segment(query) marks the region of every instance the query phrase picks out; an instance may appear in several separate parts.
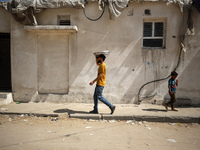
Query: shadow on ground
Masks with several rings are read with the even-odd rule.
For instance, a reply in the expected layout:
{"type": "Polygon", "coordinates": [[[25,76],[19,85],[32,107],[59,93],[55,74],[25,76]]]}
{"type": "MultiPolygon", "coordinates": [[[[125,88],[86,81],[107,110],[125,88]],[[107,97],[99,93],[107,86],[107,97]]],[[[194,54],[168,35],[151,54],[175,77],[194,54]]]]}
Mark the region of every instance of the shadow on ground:
{"type": "Polygon", "coordinates": [[[88,114],[88,112],[84,111],[77,111],[69,109],[57,109],[59,110],[55,110],[54,113],[63,113],[74,114],[79,113],[84,114],[88,114]]]}
{"type": "MultiPolygon", "coordinates": [[[[91,114],[89,112],[83,111],[77,111],[69,109],[58,109],[53,112],[55,113],[68,113],[69,115],[72,114],[91,114]]],[[[98,114],[105,115],[110,115],[110,113],[100,113],[98,114]]]]}
{"type": "Polygon", "coordinates": [[[160,112],[167,112],[167,110],[161,109],[142,109],[143,111],[147,111],[160,112]]]}

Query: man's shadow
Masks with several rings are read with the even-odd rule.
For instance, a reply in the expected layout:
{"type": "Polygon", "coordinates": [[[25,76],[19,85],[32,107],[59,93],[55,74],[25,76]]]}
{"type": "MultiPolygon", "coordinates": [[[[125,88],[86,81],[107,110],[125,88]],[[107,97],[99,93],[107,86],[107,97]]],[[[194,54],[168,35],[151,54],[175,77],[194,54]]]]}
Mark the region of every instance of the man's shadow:
{"type": "MultiPolygon", "coordinates": [[[[68,113],[68,115],[73,114],[91,114],[89,112],[83,111],[77,111],[69,109],[58,109],[53,112],[55,113],[68,113]]],[[[98,114],[105,115],[110,115],[110,113],[100,113],[98,114]]]]}
{"type": "Polygon", "coordinates": [[[160,112],[158,111],[163,112],[167,112],[167,110],[161,109],[142,109],[143,111],[147,111],[160,112]]]}
{"type": "Polygon", "coordinates": [[[90,112],[82,111],[77,111],[69,109],[58,109],[53,112],[55,113],[63,113],[74,114],[79,113],[83,114],[87,114],[90,112]]]}

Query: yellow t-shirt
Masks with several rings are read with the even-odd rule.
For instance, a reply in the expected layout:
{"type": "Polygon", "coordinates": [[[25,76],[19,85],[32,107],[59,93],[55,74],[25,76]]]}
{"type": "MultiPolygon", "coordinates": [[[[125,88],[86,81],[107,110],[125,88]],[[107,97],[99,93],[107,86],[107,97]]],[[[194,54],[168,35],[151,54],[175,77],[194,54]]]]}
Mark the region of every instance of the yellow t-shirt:
{"type": "Polygon", "coordinates": [[[106,65],[104,62],[99,66],[98,71],[98,75],[102,73],[103,73],[101,78],[97,81],[97,85],[104,86],[105,86],[106,80],[106,65]]]}

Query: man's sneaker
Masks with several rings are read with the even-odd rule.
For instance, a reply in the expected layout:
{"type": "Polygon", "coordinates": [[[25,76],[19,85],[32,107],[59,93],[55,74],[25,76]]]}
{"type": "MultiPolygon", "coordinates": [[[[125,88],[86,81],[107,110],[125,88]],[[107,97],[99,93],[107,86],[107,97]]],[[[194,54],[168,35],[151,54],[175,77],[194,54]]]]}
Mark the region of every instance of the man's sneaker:
{"type": "Polygon", "coordinates": [[[98,114],[98,111],[94,110],[93,110],[88,113],[97,114],[98,114]]]}
{"type": "Polygon", "coordinates": [[[113,114],[115,110],[115,108],[117,107],[114,106],[110,107],[111,111],[111,114],[113,114]]]}

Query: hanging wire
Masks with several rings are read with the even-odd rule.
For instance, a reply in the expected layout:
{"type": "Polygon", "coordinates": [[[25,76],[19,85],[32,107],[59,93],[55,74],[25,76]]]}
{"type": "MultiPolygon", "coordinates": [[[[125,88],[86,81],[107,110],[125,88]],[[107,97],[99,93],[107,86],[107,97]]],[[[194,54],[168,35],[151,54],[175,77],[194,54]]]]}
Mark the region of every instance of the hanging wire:
{"type": "Polygon", "coordinates": [[[105,11],[105,6],[106,8],[105,2],[103,2],[103,7],[104,5],[103,10],[101,14],[98,18],[94,19],[91,18],[87,16],[86,11],[85,10],[86,6],[88,3],[88,1],[86,1],[84,5],[83,11],[85,16],[86,16],[86,18],[90,20],[91,21],[98,21],[103,15],[105,11]]]}

